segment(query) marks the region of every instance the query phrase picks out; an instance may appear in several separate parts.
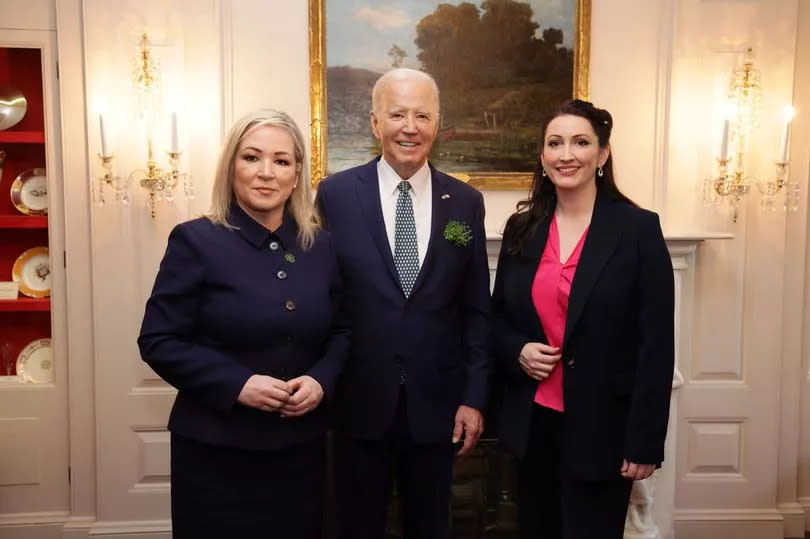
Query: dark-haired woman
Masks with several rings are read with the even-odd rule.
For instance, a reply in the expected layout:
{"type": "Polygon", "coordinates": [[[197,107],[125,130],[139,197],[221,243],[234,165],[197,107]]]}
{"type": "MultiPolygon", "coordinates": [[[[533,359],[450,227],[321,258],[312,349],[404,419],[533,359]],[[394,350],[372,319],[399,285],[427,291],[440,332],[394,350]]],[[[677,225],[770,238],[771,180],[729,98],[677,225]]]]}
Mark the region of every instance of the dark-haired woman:
{"type": "Polygon", "coordinates": [[[515,456],[521,538],[605,539],[621,538],[633,480],[648,478],[663,461],[674,358],[674,287],[671,263],[657,215],[638,207],[619,191],[615,183],[609,141],[613,122],[610,113],[584,101],[576,100],[563,103],[543,126],[539,159],[530,198],[521,202],[506,224],[493,293],[493,346],[506,384],[499,423],[501,444],[515,456]]]}

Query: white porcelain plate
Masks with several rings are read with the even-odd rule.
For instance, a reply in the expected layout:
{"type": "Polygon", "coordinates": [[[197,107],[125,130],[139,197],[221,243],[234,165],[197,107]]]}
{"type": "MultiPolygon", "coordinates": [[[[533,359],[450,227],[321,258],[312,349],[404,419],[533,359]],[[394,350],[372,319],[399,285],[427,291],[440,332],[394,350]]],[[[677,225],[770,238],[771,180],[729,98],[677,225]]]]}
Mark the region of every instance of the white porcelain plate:
{"type": "Polygon", "coordinates": [[[43,168],[34,168],[26,170],[19,174],[12,184],[11,191],[11,199],[13,204],[21,213],[29,215],[47,215],[48,211],[47,181],[46,170],[43,168]]]}
{"type": "Polygon", "coordinates": [[[26,345],[20,353],[17,359],[16,368],[17,375],[25,382],[34,383],[52,383],[54,380],[54,375],[51,342],[50,338],[43,338],[31,342],[26,345]]]}
{"type": "Polygon", "coordinates": [[[20,284],[19,292],[27,296],[38,298],[50,296],[51,282],[51,276],[49,262],[48,247],[35,247],[25,251],[18,257],[13,266],[12,273],[12,279],[20,284]]]}

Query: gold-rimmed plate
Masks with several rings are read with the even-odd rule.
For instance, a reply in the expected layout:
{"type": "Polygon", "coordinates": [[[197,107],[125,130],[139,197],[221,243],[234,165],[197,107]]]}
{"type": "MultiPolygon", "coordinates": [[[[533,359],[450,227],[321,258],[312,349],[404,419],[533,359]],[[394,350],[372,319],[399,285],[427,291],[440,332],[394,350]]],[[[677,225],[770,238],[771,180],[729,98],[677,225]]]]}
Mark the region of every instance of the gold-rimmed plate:
{"type": "Polygon", "coordinates": [[[0,130],[4,130],[14,126],[22,120],[27,110],[27,100],[19,89],[3,86],[0,89],[0,130]]]}
{"type": "Polygon", "coordinates": [[[44,168],[34,168],[26,170],[19,174],[12,184],[11,189],[11,200],[17,210],[26,215],[47,215],[48,211],[47,180],[46,171],[44,168]]]}
{"type": "Polygon", "coordinates": [[[13,266],[12,273],[12,277],[14,281],[19,283],[19,291],[24,295],[36,298],[46,297],[50,296],[51,286],[51,277],[49,255],[47,247],[35,247],[25,251],[18,257],[13,266]]]}
{"type": "Polygon", "coordinates": [[[16,363],[16,372],[23,382],[32,383],[40,383],[45,384],[54,382],[54,374],[51,341],[48,337],[31,341],[22,350],[18,356],[16,363]]]}

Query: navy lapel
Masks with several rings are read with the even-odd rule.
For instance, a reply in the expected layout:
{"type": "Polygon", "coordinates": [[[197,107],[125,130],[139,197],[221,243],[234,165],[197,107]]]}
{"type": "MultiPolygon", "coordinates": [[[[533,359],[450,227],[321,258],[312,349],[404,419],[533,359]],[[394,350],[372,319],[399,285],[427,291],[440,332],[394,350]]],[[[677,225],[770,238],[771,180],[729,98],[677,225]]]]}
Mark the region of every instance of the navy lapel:
{"type": "Polygon", "coordinates": [[[540,260],[545,249],[548,238],[551,220],[551,216],[547,216],[538,223],[535,232],[519,254],[520,258],[525,260],[528,259],[532,260],[537,264],[540,260]]]}
{"type": "Polygon", "coordinates": [[[617,246],[621,234],[617,221],[611,210],[617,202],[610,200],[601,199],[597,196],[591,221],[571,287],[563,343],[563,349],[565,349],[573,330],[582,314],[588,298],[602,270],[613,254],[617,246]]]}
{"type": "Polygon", "coordinates": [[[357,195],[368,225],[368,230],[372,237],[386,266],[399,288],[399,277],[394,265],[393,256],[385,227],[381,204],[377,171],[379,157],[369,163],[360,170],[360,181],[356,185],[357,195]]]}
{"type": "Polygon", "coordinates": [[[548,343],[543,328],[532,298],[532,288],[540,260],[546,247],[550,227],[551,217],[547,217],[537,224],[536,230],[519,255],[519,263],[516,270],[516,281],[520,290],[525,290],[526,294],[521,294],[522,314],[521,319],[533,321],[532,326],[540,342],[548,343]]]}
{"type": "Polygon", "coordinates": [[[428,272],[427,268],[435,256],[438,242],[442,241],[443,237],[443,230],[447,220],[447,204],[451,203],[451,198],[443,199],[440,197],[447,192],[446,186],[447,181],[436,169],[430,166],[431,174],[431,222],[430,237],[425,257],[418,274],[411,295],[412,298],[428,272]]]}

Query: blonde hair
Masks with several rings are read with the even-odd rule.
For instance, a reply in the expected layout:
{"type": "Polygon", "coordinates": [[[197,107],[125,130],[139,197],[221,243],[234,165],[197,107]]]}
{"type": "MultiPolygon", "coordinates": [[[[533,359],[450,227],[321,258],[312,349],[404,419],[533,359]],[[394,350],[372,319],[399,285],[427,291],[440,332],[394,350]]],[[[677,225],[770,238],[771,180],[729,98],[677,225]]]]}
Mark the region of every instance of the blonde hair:
{"type": "Polygon", "coordinates": [[[213,222],[231,229],[236,228],[226,220],[234,199],[233,185],[234,165],[236,154],[247,133],[256,127],[263,126],[279,127],[287,132],[294,144],[294,155],[298,176],[298,182],[285,204],[285,209],[294,219],[298,227],[298,242],[303,249],[308,249],[313,245],[316,233],[320,228],[320,219],[312,201],[311,183],[303,136],[294,120],[286,113],[271,109],[261,109],[245,115],[234,124],[227,136],[217,164],[209,213],[206,217],[213,222]]]}

